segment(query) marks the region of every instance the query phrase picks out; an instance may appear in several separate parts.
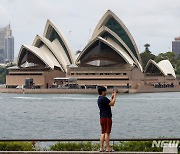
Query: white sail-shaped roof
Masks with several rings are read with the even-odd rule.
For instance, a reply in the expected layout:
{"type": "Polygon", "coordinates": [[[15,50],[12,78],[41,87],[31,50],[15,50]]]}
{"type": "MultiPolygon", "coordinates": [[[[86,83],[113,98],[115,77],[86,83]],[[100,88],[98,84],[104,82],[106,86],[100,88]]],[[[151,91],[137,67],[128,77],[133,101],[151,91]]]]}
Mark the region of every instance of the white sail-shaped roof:
{"type": "MultiPolygon", "coordinates": [[[[43,36],[39,36],[39,35],[36,36],[32,45],[33,46],[22,46],[21,51],[20,49],[19,58],[23,52],[25,47],[29,52],[30,52],[37,56],[40,59],[48,66],[52,69],[54,69],[54,66],[59,67],[62,72],[66,72],[67,70],[67,66],[70,65],[74,64],[74,58],[69,47],[66,42],[64,38],[60,32],[54,25],[50,20],[47,20],[43,36]]],[[[17,58],[20,65],[22,59],[17,58]]],[[[33,60],[31,60],[32,62],[33,64],[33,60]]],[[[34,62],[35,64],[35,59],[34,62]]]]}
{"type": "Polygon", "coordinates": [[[18,61],[17,62],[19,67],[22,67],[19,65],[23,64],[21,63],[23,58],[22,54],[23,56],[24,52],[28,52],[27,51],[31,53],[45,64],[46,64],[46,66],[52,69],[54,69],[54,67],[58,67],[61,68],[60,64],[59,63],[50,50],[46,50],[48,49],[44,47],[40,48],[38,48],[33,46],[27,45],[22,45],[22,46],[19,53],[18,57],[18,61]]]}
{"type": "Polygon", "coordinates": [[[151,59],[150,59],[147,64],[145,69],[145,73],[148,73],[148,70],[151,65],[153,65],[165,76],[171,75],[176,78],[176,75],[173,67],[169,60],[163,60],[157,63],[153,60],[151,59]]]}
{"type": "Polygon", "coordinates": [[[176,75],[173,67],[170,61],[168,60],[163,60],[159,62],[158,65],[164,72],[166,75],[170,75],[169,74],[175,77],[176,79],[176,75]]]}
{"type": "Polygon", "coordinates": [[[101,19],[96,27],[92,36],[92,37],[96,37],[98,34],[98,32],[102,26],[105,26],[109,28],[110,29],[120,37],[126,44],[137,59],[140,63],[141,65],[141,58],[136,44],[132,36],[127,28],[124,24],[112,11],[108,10],[101,19]]]}
{"type": "Polygon", "coordinates": [[[103,26],[98,30],[97,34],[98,35],[91,38],[92,41],[95,37],[100,36],[106,39],[107,41],[107,38],[112,38],[114,41],[115,42],[122,48],[123,48],[126,53],[127,51],[127,53],[134,61],[134,62],[138,67],[141,71],[143,71],[142,67],[138,60],[137,59],[131,51],[125,42],[114,32],[105,26],[103,26]]]}
{"type": "Polygon", "coordinates": [[[37,35],[33,43],[33,47],[34,46],[41,48],[42,44],[42,43],[50,50],[57,60],[61,66],[63,72],[66,72],[66,68],[67,70],[66,66],[70,64],[68,63],[67,63],[66,59],[60,51],[59,53],[59,48],[51,42],[46,38],[42,36],[37,35]]]}
{"type": "Polygon", "coordinates": [[[53,43],[52,44],[57,47],[60,53],[62,57],[63,56],[67,63],[69,65],[74,63],[74,56],[73,56],[71,51],[70,48],[66,42],[65,38],[63,36],[60,32],[50,20],[47,20],[47,21],[44,32],[43,36],[49,40],[49,41],[53,43]]]}
{"type": "MultiPolygon", "coordinates": [[[[94,48],[94,43],[98,40],[101,42],[103,42],[117,52],[121,59],[122,57],[126,63],[137,66],[142,72],[143,70],[141,64],[141,59],[134,40],[128,30],[119,18],[113,13],[109,10],[108,10],[102,18],[96,27],[96,28],[90,40],[87,45],[79,55],[77,59],[76,60],[76,64],[79,65],[83,62],[85,62],[83,58],[85,54],[90,55],[93,62],[93,57],[90,53],[89,48],[94,48]]],[[[97,56],[102,59],[103,57],[104,52],[103,52],[95,57],[97,60],[97,56]]],[[[94,52],[94,50],[101,52],[100,45],[99,48],[93,49],[92,52],[94,52]]],[[[107,61],[111,59],[111,55],[109,55],[109,59],[107,56],[107,61]]],[[[118,62],[118,61],[115,56],[113,57],[117,60],[115,61],[118,62]]],[[[119,64],[117,63],[116,62],[116,67],[119,64]]],[[[111,66],[115,66],[115,65],[113,65],[111,66]]],[[[120,60],[119,63],[121,62],[120,60]]]]}
{"type": "Polygon", "coordinates": [[[96,37],[88,43],[88,44],[80,54],[77,59],[76,61],[76,65],[77,64],[81,63],[81,58],[85,53],[86,55],[88,51],[87,49],[91,47],[93,44],[94,43],[97,41],[99,41],[105,44],[115,51],[120,57],[124,59],[125,62],[131,65],[135,64],[134,63],[134,62],[130,56],[125,52],[123,48],[122,48],[115,42],[109,38],[107,39],[101,38],[103,37],[97,36],[99,37],[96,37]]]}

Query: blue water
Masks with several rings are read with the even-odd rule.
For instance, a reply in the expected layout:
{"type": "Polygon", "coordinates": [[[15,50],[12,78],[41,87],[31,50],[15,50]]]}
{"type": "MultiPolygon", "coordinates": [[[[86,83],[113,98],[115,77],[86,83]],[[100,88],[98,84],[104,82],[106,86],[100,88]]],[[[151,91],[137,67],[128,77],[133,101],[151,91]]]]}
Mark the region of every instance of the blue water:
{"type": "MultiPolygon", "coordinates": [[[[65,94],[67,95],[59,94],[17,94],[0,94],[0,138],[77,138],[98,138],[100,133],[99,116],[99,111],[97,105],[97,95],[89,94],[90,95],[82,94],[65,94]]],[[[149,137],[158,137],[162,136],[169,137],[180,137],[180,125],[179,121],[180,113],[180,93],[148,93],[144,94],[119,94],[115,105],[112,109],[113,115],[113,125],[111,137],[114,138],[129,138],[138,137],[142,138],[149,137]]]]}

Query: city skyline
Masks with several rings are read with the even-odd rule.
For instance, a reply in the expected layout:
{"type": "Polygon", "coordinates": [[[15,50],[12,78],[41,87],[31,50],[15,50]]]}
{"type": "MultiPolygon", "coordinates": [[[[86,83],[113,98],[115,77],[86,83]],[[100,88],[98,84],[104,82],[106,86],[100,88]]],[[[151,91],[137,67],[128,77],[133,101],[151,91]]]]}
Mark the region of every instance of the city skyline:
{"type": "Polygon", "coordinates": [[[66,1],[66,2],[54,0],[52,1],[46,0],[41,3],[41,0],[37,1],[32,0],[28,2],[19,0],[14,1],[8,0],[9,1],[1,0],[0,3],[0,13],[4,16],[1,16],[1,20],[0,27],[3,27],[10,19],[14,35],[16,37],[15,48],[15,56],[16,58],[22,44],[27,44],[31,43],[35,35],[42,32],[42,30],[47,19],[49,19],[54,22],[63,33],[73,51],[82,50],[85,46],[89,40],[95,27],[97,22],[107,9],[114,11],[127,26],[130,30],[135,39],[137,43],[138,48],[140,52],[144,51],[144,44],[148,42],[151,46],[150,50],[156,55],[161,52],[165,52],[169,50],[172,50],[171,45],[173,39],[180,34],[179,25],[180,27],[180,21],[179,19],[180,15],[178,9],[180,6],[180,2],[177,0],[169,1],[171,0],[161,1],[163,0],[157,1],[153,0],[147,3],[141,0],[131,1],[126,2],[114,0],[110,2],[106,0],[103,1],[101,0],[97,2],[88,0],[84,1],[80,0],[75,2],[71,0],[66,1]]]}

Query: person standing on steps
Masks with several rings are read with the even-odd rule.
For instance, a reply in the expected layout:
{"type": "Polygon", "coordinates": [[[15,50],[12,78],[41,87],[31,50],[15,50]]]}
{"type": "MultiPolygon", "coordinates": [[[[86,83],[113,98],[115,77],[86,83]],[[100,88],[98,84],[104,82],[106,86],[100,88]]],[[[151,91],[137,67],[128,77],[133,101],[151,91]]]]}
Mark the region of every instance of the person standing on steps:
{"type": "Polygon", "coordinates": [[[106,96],[107,95],[107,91],[105,87],[101,86],[99,86],[98,89],[99,96],[97,101],[100,112],[100,122],[101,128],[100,145],[100,152],[104,152],[104,140],[106,144],[106,152],[111,152],[112,150],[109,145],[111,129],[112,125],[112,116],[111,107],[114,106],[116,100],[117,94],[116,90],[113,90],[112,97],[110,101],[106,96]]]}

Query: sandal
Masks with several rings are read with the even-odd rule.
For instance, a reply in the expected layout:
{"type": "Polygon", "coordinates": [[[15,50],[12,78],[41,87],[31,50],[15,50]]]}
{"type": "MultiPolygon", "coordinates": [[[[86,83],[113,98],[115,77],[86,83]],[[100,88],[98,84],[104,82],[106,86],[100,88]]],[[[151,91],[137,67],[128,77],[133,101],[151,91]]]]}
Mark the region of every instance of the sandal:
{"type": "Polygon", "coordinates": [[[105,151],[108,152],[114,152],[114,150],[112,149],[109,151],[105,151]]]}
{"type": "Polygon", "coordinates": [[[106,152],[103,150],[99,150],[99,152],[106,152]]]}

